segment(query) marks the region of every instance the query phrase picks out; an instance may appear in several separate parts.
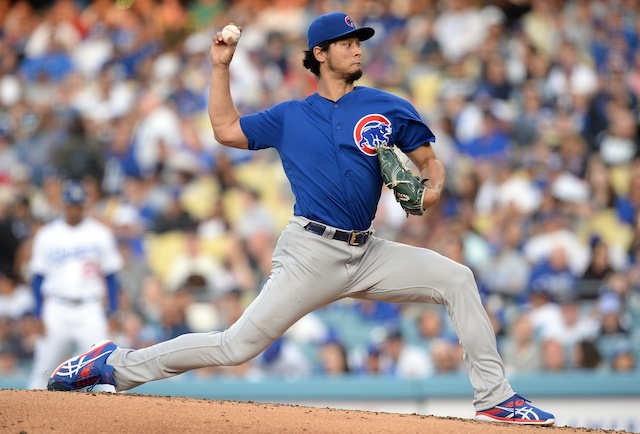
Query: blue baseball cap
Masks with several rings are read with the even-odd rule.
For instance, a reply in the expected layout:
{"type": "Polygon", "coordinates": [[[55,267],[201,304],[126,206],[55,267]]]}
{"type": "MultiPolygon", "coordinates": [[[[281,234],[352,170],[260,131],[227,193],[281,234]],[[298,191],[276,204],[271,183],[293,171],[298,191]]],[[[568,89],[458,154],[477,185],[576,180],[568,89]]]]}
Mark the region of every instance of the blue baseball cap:
{"type": "Polygon", "coordinates": [[[65,184],[63,195],[63,199],[66,204],[81,205],[85,203],[86,198],[86,194],[83,186],[80,182],[74,181],[70,181],[65,184]]]}
{"type": "Polygon", "coordinates": [[[328,41],[349,37],[357,37],[362,41],[370,39],[375,33],[374,28],[366,27],[356,28],[355,24],[349,15],[341,12],[335,12],[323,15],[315,19],[310,26],[308,30],[308,47],[310,51],[316,46],[328,41]]]}

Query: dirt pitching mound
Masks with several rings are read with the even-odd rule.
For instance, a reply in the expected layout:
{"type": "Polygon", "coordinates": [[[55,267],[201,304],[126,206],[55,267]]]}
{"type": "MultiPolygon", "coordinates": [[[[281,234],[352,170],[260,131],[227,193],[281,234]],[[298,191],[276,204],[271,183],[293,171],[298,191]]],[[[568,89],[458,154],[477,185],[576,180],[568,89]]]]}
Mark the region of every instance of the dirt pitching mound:
{"type": "Polygon", "coordinates": [[[77,393],[20,390],[0,390],[0,432],[7,433],[128,433],[230,433],[348,433],[352,434],[391,433],[405,434],[416,433],[445,434],[527,433],[546,434],[583,433],[621,433],[622,431],[583,429],[563,427],[528,427],[476,422],[471,420],[428,416],[304,407],[300,406],[143,395],[131,393],[81,392],[77,393]]]}

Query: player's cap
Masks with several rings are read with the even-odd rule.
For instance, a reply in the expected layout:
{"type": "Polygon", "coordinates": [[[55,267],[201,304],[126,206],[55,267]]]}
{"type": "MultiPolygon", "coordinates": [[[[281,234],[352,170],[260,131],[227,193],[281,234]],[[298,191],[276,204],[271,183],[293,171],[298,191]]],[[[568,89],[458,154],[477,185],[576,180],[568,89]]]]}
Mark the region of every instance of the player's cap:
{"type": "Polygon", "coordinates": [[[375,33],[374,28],[366,27],[356,28],[355,24],[349,15],[341,12],[336,12],[323,15],[315,19],[310,26],[308,30],[308,47],[310,51],[316,46],[328,41],[340,39],[347,37],[357,37],[362,41],[370,39],[375,33]]]}
{"type": "Polygon", "coordinates": [[[66,204],[81,205],[85,203],[86,198],[86,194],[84,188],[80,182],[74,181],[69,181],[64,185],[63,199],[66,204]]]}

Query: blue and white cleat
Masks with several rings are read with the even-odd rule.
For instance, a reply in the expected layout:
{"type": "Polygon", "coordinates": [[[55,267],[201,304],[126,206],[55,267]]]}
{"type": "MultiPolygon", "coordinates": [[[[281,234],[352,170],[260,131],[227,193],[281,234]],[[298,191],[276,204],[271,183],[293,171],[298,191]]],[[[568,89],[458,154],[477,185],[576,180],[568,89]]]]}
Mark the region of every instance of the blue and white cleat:
{"type": "Polygon", "coordinates": [[[492,408],[485,410],[476,412],[475,420],[524,425],[531,425],[550,426],[555,423],[555,417],[551,414],[530,405],[530,401],[515,393],[514,396],[492,408]]]}
{"type": "Polygon", "coordinates": [[[90,350],[82,354],[69,359],[61,364],[52,374],[47,386],[48,390],[63,391],[71,391],[82,390],[91,391],[97,384],[107,384],[115,386],[113,375],[114,368],[106,363],[108,356],[118,347],[108,340],[94,345],[90,350]]]}

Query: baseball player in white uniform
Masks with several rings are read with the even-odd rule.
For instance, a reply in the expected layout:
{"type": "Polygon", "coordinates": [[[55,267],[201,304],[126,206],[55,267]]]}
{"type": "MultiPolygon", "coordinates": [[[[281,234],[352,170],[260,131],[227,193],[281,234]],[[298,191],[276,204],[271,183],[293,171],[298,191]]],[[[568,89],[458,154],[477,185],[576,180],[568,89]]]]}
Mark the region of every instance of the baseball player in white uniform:
{"type": "Polygon", "coordinates": [[[115,237],[108,227],[94,219],[84,216],[85,191],[79,182],[70,181],[64,187],[64,215],[43,226],[35,235],[30,266],[32,277],[32,287],[36,301],[34,314],[42,319],[43,333],[36,345],[31,376],[27,386],[32,389],[45,389],[50,375],[58,364],[71,352],[78,348],[87,348],[99,338],[106,339],[108,335],[108,314],[115,313],[118,307],[118,284],[116,273],[121,269],[123,261],[117,248],[115,237]],[[105,310],[105,293],[108,302],[105,310]]]}

